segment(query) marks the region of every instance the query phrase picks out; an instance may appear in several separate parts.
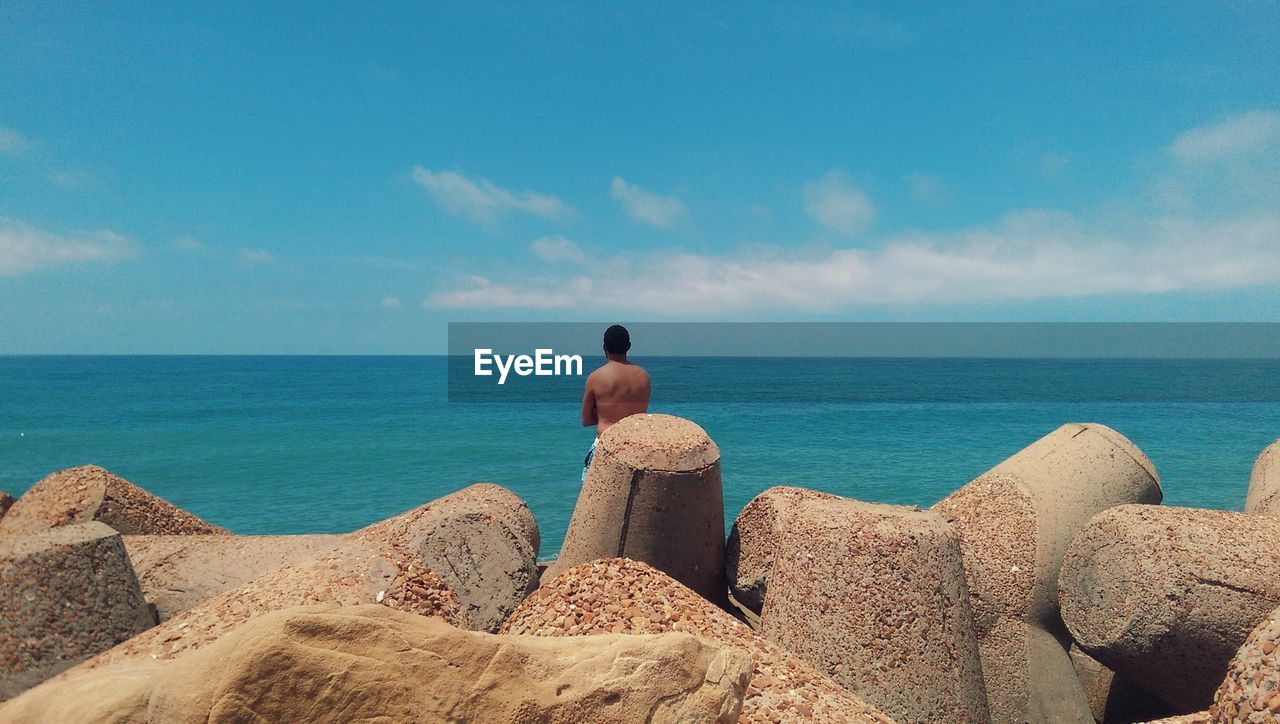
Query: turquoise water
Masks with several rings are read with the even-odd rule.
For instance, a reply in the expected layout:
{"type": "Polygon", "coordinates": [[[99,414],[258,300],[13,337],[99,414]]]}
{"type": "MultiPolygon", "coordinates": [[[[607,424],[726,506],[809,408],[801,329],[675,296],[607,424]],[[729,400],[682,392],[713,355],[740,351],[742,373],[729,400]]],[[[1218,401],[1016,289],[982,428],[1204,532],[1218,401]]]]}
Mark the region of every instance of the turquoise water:
{"type": "MultiPolygon", "coordinates": [[[[543,533],[542,557],[555,556],[576,499],[582,459],[594,432],[580,427],[578,401],[483,403],[449,402],[445,357],[0,357],[0,488],[18,494],[54,469],[97,463],[212,522],[240,533],[344,532],[371,523],[483,479],[502,484],[529,502],[543,533]]],[[[705,359],[643,359],[656,381],[652,411],[682,415],[701,424],[721,448],[728,520],[756,493],[774,484],[797,484],[866,500],[927,506],[1065,421],[1099,421],[1120,430],[1147,453],[1159,469],[1168,504],[1240,510],[1256,453],[1280,435],[1280,361],[1122,361],[705,359]]]]}

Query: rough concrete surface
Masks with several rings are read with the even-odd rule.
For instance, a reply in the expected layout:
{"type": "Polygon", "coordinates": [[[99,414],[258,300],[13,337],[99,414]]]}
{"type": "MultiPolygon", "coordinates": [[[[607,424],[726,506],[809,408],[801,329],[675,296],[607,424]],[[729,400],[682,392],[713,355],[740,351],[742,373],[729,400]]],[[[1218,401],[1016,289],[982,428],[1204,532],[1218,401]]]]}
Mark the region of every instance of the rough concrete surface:
{"type": "Polygon", "coordinates": [[[1277,608],[1253,630],[1229,664],[1226,676],[1214,696],[1214,703],[1209,709],[1209,715],[1219,722],[1280,722],[1280,608],[1277,608]]]}
{"type": "Polygon", "coordinates": [[[710,600],[723,602],[727,591],[724,578],[724,518],[719,449],[700,426],[685,419],[661,414],[630,415],[607,429],[600,439],[584,482],[557,561],[546,572],[552,577],[575,565],[602,558],[625,557],[651,564],[710,600]]]}
{"type": "Polygon", "coordinates": [[[97,653],[104,651],[152,626],[154,622],[118,533],[101,523],[90,522],[27,535],[13,535],[0,538],[0,662],[0,700],[5,699],[97,653]]]}
{"type": "Polygon", "coordinates": [[[272,570],[323,556],[338,556],[346,551],[358,556],[364,550],[359,543],[337,535],[240,536],[222,535],[173,535],[157,536],[127,535],[122,538],[148,602],[155,606],[162,622],[272,570]]]}
{"type": "Polygon", "coordinates": [[[0,535],[37,532],[60,526],[97,520],[124,534],[228,534],[225,530],[204,521],[190,513],[97,466],[82,466],[56,472],[39,481],[20,498],[0,521],[0,535]]]}
{"type": "Polygon", "coordinates": [[[1207,708],[1229,662],[1254,627],[1280,603],[1280,580],[1273,573],[1280,568],[1280,526],[1269,516],[1210,510],[1127,504],[1097,515],[1077,537],[1066,554],[1061,574],[1062,614],[1073,636],[1084,651],[1183,713],[1207,708]]]}
{"type": "Polygon", "coordinates": [[[899,722],[985,722],[989,719],[985,689],[960,548],[954,529],[935,512],[835,498],[795,501],[792,510],[777,520],[784,533],[777,539],[772,583],[761,617],[761,633],[798,655],[899,722]]]}
{"type": "Polygon", "coordinates": [[[777,525],[799,502],[817,499],[835,499],[839,496],[792,486],[774,486],[757,495],[742,510],[732,526],[726,546],[725,565],[728,584],[736,601],[757,614],[761,612],[766,597],[768,582],[780,536],[784,531],[777,525]]]}
{"type": "Polygon", "coordinates": [[[1262,451],[1256,460],[1252,472],[1244,509],[1245,513],[1264,514],[1280,514],[1280,440],[1277,440],[1262,451]]]}
{"type": "Polygon", "coordinates": [[[1142,722],[1170,715],[1169,706],[1131,683],[1086,653],[1073,643],[1068,653],[1096,721],[1107,724],[1127,724],[1131,722],[1142,722]]]}
{"type": "Polygon", "coordinates": [[[611,633],[644,634],[684,631],[751,653],[753,672],[739,722],[891,722],[882,712],[840,686],[799,658],[757,633],[666,574],[646,564],[626,559],[605,559],[575,566],[547,580],[505,622],[502,633],[544,636],[588,636],[611,633]]]}
{"type": "Polygon", "coordinates": [[[1095,423],[1069,423],[1043,437],[937,503],[933,508],[955,526],[961,544],[992,718],[998,722],[1090,722],[1094,720],[1067,653],[1069,638],[1058,614],[1058,573],[1066,546],[1090,517],[1111,506],[1133,502],[1158,503],[1162,497],[1154,467],[1139,449],[1116,431],[1095,423]]]}
{"type": "Polygon", "coordinates": [[[466,611],[466,619],[478,630],[496,631],[508,615],[538,584],[537,558],[540,542],[538,527],[526,504],[515,494],[495,484],[479,483],[415,509],[355,532],[351,538],[399,548],[409,560],[418,561],[435,572],[458,597],[466,611]]]}
{"type": "Polygon", "coordinates": [[[343,608],[316,606],[290,609],[261,616],[199,652],[175,661],[134,660],[53,682],[9,703],[0,713],[5,720],[97,722],[123,720],[145,722],[268,721],[344,722],[357,721],[629,722],[731,722],[737,719],[752,664],[744,651],[714,645],[681,632],[654,636],[600,636],[572,642],[534,637],[499,636],[458,630],[439,619],[398,613],[376,606],[343,608]]]}
{"type": "Polygon", "coordinates": [[[0,491],[0,518],[3,518],[15,501],[15,500],[11,494],[5,491],[0,491]]]}

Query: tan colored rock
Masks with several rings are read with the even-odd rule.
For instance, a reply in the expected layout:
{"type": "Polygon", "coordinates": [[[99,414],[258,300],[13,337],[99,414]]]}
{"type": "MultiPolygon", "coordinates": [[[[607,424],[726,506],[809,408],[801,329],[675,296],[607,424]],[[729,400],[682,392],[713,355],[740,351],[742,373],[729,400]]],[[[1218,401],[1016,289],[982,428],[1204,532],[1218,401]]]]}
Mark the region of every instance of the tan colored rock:
{"type": "Polygon", "coordinates": [[[0,712],[1,719],[16,721],[136,722],[281,721],[318,722],[383,721],[569,722],[732,722],[737,718],[751,665],[746,652],[716,646],[679,632],[655,636],[602,636],[570,642],[536,637],[499,636],[458,630],[438,619],[393,612],[377,606],[345,608],[318,606],[279,611],[256,619],[203,650],[172,662],[132,661],[51,683],[9,703],[0,712]]]}
{"type": "Polygon", "coordinates": [[[540,542],[537,524],[525,503],[513,493],[495,484],[479,483],[408,512],[355,532],[351,538],[397,547],[407,556],[436,572],[461,601],[466,611],[466,618],[479,630],[496,631],[507,616],[538,584],[537,558],[540,542]]]}
{"type": "Polygon", "coordinates": [[[789,486],[774,486],[757,495],[741,511],[732,527],[726,546],[725,560],[726,576],[734,599],[758,615],[763,608],[768,582],[780,536],[785,531],[777,524],[800,502],[808,500],[830,500],[839,497],[827,493],[789,486]]]}
{"type": "Polygon", "coordinates": [[[646,564],[626,559],[605,559],[575,566],[544,582],[508,619],[501,632],[542,636],[592,636],[602,634],[654,634],[681,630],[751,653],[753,674],[743,705],[740,722],[890,722],[882,712],[840,686],[799,658],[751,629],[666,574],[646,564]]]}
{"type": "Polygon", "coordinates": [[[296,606],[325,603],[347,606],[376,603],[398,610],[429,616],[439,616],[454,624],[470,625],[457,598],[433,571],[391,547],[364,543],[357,548],[286,566],[269,572],[169,619],[163,623],[83,663],[67,675],[117,662],[134,659],[170,659],[204,647],[224,637],[254,617],[296,606]]]}
{"type": "Polygon", "coordinates": [[[1253,629],[1229,664],[1225,678],[1215,693],[1214,702],[1208,712],[1215,722],[1280,722],[1280,608],[1277,608],[1253,629]]]}
{"type": "Polygon", "coordinates": [[[1145,721],[1169,715],[1169,706],[1133,685],[1100,662],[1090,656],[1073,643],[1069,651],[1070,658],[1096,721],[1102,724],[1145,721]]]}
{"type": "Polygon", "coordinates": [[[122,537],[147,601],[154,605],[162,622],[275,569],[321,557],[360,556],[366,552],[360,543],[338,535],[241,536],[237,535],[176,535],[154,536],[130,535],[122,537]]]}
{"type": "Polygon", "coordinates": [[[1244,509],[1245,513],[1262,514],[1280,514],[1280,440],[1277,440],[1262,451],[1256,460],[1252,472],[1244,509]]]}
{"type": "Polygon", "coordinates": [[[986,722],[989,718],[980,660],[959,544],[954,529],[935,512],[835,498],[796,501],[790,513],[780,515],[777,522],[786,532],[777,540],[771,587],[761,617],[761,633],[800,656],[898,722],[986,722]]]}
{"type": "Polygon", "coordinates": [[[1146,724],[1210,724],[1214,721],[1206,710],[1189,714],[1171,716],[1148,721],[1146,724]]]}
{"type": "Polygon", "coordinates": [[[90,522],[33,534],[0,538],[0,664],[0,700],[6,699],[81,661],[148,629],[154,622],[118,534],[102,523],[90,522]]]}
{"type": "Polygon", "coordinates": [[[15,500],[11,494],[5,491],[0,491],[0,518],[3,518],[15,501],[15,500]]]}
{"type": "Polygon", "coordinates": [[[225,530],[204,521],[188,512],[97,466],[82,466],[57,472],[39,481],[20,498],[0,521],[0,535],[37,532],[60,526],[97,520],[123,534],[228,534],[225,530]]]}
{"type": "Polygon", "coordinates": [[[933,508],[954,525],[959,536],[975,620],[990,711],[995,722],[1089,722],[1094,720],[1067,653],[1069,638],[1059,616],[1057,600],[1058,573],[1066,546],[1090,517],[1108,507],[1127,502],[1159,503],[1162,496],[1154,467],[1138,448],[1113,429],[1094,423],[1072,423],[1060,427],[937,503],[933,508]]]}
{"type": "Polygon", "coordinates": [[[599,440],[587,477],[584,481],[557,561],[548,568],[547,576],[555,576],[573,566],[600,558],[625,557],[645,562],[665,572],[708,599],[718,602],[725,600],[727,591],[724,576],[724,516],[719,450],[701,427],[685,419],[660,414],[631,415],[609,427],[599,440]]]}
{"type": "Polygon", "coordinates": [[[1227,671],[1227,664],[1254,627],[1280,603],[1280,526],[1270,517],[1223,511],[1125,504],[1095,516],[1073,542],[1065,557],[1060,580],[1062,615],[1075,640],[1084,651],[1182,713],[1206,708],[1227,671]]]}

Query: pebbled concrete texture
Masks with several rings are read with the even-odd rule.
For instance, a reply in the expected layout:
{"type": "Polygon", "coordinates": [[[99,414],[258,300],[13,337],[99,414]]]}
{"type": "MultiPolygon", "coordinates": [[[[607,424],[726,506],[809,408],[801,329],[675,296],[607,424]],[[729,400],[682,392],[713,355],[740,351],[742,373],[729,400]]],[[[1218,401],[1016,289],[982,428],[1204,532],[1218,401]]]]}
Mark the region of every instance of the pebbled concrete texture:
{"type": "Polygon", "coordinates": [[[270,721],[325,722],[380,721],[575,722],[711,722],[729,724],[737,719],[752,664],[744,651],[718,646],[681,632],[652,636],[600,636],[576,640],[505,636],[461,631],[438,619],[399,613],[377,606],[352,607],[310,606],[265,614],[193,655],[172,661],[133,660],[40,687],[0,708],[0,719],[11,721],[158,721],[163,722],[270,721]]]}
{"type": "Polygon", "coordinates": [[[1272,517],[1222,511],[1144,505],[1125,505],[1108,510],[1092,519],[1072,543],[1063,564],[1060,582],[1063,618],[1081,649],[1182,713],[1205,709],[1227,670],[1228,663],[1254,627],[1280,603],[1280,579],[1273,575],[1280,566],[1280,527],[1272,517]]]}
{"type": "Polygon", "coordinates": [[[700,426],[686,419],[660,414],[640,414],[627,417],[612,426],[600,437],[588,474],[580,492],[559,556],[546,573],[552,577],[578,564],[602,558],[623,557],[643,561],[663,571],[708,599],[719,602],[727,598],[724,576],[724,516],[719,449],[700,426]]]}
{"type": "Polygon", "coordinates": [[[1245,513],[1280,515],[1280,440],[1277,440],[1262,451],[1256,460],[1252,471],[1244,509],[1245,513]]]}
{"type": "Polygon", "coordinates": [[[960,540],[992,719],[997,722],[1092,722],[1093,716],[1067,653],[1070,641],[1058,611],[1058,575],[1064,552],[1074,536],[1093,515],[1115,505],[1134,502],[1157,503],[1163,498],[1154,466],[1134,444],[1112,429],[1096,423],[1069,423],[1046,435],[932,506],[955,527],[960,540]]]}
{"type": "Polygon", "coordinates": [[[1207,712],[1216,722],[1280,722],[1280,608],[1276,608],[1252,630],[1244,643],[1230,662],[1223,681],[1215,693],[1213,703],[1207,712]]]}
{"type": "Polygon", "coordinates": [[[960,548],[954,529],[937,513],[911,508],[818,497],[794,502],[791,510],[778,516],[777,526],[784,531],[777,541],[771,587],[763,605],[761,632],[767,637],[794,652],[898,722],[987,722],[989,713],[960,548]]]}
{"type": "Polygon", "coordinates": [[[26,535],[0,537],[0,685],[0,700],[8,698],[83,660],[150,628],[155,622],[145,600],[118,533],[102,523],[89,522],[26,535]]]}
{"type": "Polygon", "coordinates": [[[435,572],[462,603],[467,621],[478,630],[496,631],[505,619],[538,584],[537,558],[540,542],[538,526],[526,504],[512,492],[492,483],[478,483],[402,514],[355,532],[350,538],[397,548],[410,560],[415,560],[435,572]]]}
{"type": "Polygon", "coordinates": [[[211,535],[204,534],[155,536],[135,535],[123,536],[125,546],[147,601],[154,605],[162,622],[275,569],[324,556],[338,556],[347,551],[359,556],[363,550],[359,544],[339,535],[292,535],[270,536],[211,535]]]}
{"type": "Polygon", "coordinates": [[[543,636],[591,636],[599,634],[649,634],[682,631],[749,652],[754,671],[743,704],[740,722],[885,722],[892,721],[873,705],[843,688],[798,657],[754,631],[668,575],[644,563],[616,558],[583,563],[546,580],[512,615],[504,625],[501,633],[543,636]]]}
{"type": "Polygon", "coordinates": [[[800,503],[809,500],[834,500],[840,497],[828,493],[789,486],[774,486],[757,495],[743,508],[732,526],[726,546],[725,561],[726,576],[734,599],[758,615],[763,608],[775,555],[780,537],[786,530],[778,524],[800,503]]]}
{"type": "Polygon", "coordinates": [[[75,523],[99,521],[124,534],[229,534],[224,529],[215,526],[102,468],[90,465],[67,469],[54,473],[39,481],[18,499],[0,521],[0,535],[32,533],[75,523]]]}

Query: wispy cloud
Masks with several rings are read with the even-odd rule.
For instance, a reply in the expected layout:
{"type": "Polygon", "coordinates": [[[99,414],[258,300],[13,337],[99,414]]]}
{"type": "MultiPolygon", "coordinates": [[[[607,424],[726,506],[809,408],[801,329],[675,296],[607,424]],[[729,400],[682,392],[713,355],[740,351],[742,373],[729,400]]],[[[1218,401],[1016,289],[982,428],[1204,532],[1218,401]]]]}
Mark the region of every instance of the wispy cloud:
{"type": "Polygon", "coordinates": [[[583,263],[586,257],[583,251],[577,244],[561,235],[545,236],[534,240],[530,245],[531,250],[536,256],[545,261],[554,262],[566,261],[573,263],[583,263]]]}
{"type": "Polygon", "coordinates": [[[903,178],[909,189],[912,200],[923,206],[942,206],[951,201],[952,191],[944,179],[940,176],[924,174],[910,174],[903,178]]]}
{"type": "Polygon", "coordinates": [[[1267,110],[1253,110],[1230,116],[1216,123],[1196,127],[1184,133],[1173,142],[1169,150],[1179,160],[1190,162],[1219,160],[1274,147],[1280,143],[1280,113],[1267,110]]]}
{"type": "Polygon", "coordinates": [[[126,238],[112,231],[102,230],[88,232],[78,231],[60,235],[12,219],[0,217],[0,276],[13,276],[41,268],[81,262],[92,262],[116,259],[130,255],[134,250],[133,244],[126,238]]]}
{"type": "Polygon", "coordinates": [[[32,146],[31,142],[22,134],[18,131],[9,127],[0,126],[0,155],[17,156],[30,150],[32,146]]]}
{"type": "Polygon", "coordinates": [[[591,290],[592,282],[583,276],[568,281],[559,289],[550,288],[546,289],[523,288],[493,283],[485,277],[470,277],[467,288],[436,293],[423,300],[423,306],[428,308],[505,309],[513,308],[534,309],[551,309],[572,307],[581,304],[591,290]]]}
{"type": "Polygon", "coordinates": [[[566,219],[572,212],[571,208],[557,197],[530,191],[512,191],[501,187],[483,178],[473,179],[453,171],[435,171],[416,165],[412,171],[412,179],[428,192],[437,205],[448,214],[463,217],[485,225],[493,225],[503,216],[512,212],[519,212],[554,220],[566,219]]]}
{"type": "Polygon", "coordinates": [[[635,221],[663,229],[670,229],[686,220],[688,215],[687,209],[679,199],[673,196],[663,196],[627,182],[622,177],[614,177],[611,186],[611,193],[614,200],[618,202],[626,214],[635,221]]]}
{"type": "Polygon", "coordinates": [[[196,237],[189,235],[185,235],[174,239],[170,242],[170,246],[174,249],[186,252],[199,252],[206,249],[206,245],[196,237]]]}
{"type": "Polygon", "coordinates": [[[397,297],[391,296],[384,296],[379,304],[383,307],[390,309],[399,308],[401,305],[400,301],[397,297]]]}
{"type": "Polygon", "coordinates": [[[853,235],[865,229],[876,217],[875,207],[865,193],[851,185],[841,172],[831,171],[818,180],[806,183],[803,188],[806,212],[823,226],[846,235],[853,235]]]}
{"type": "Polygon", "coordinates": [[[275,256],[271,252],[261,249],[241,248],[238,255],[241,265],[246,266],[254,266],[271,263],[275,260],[275,256]]]}

